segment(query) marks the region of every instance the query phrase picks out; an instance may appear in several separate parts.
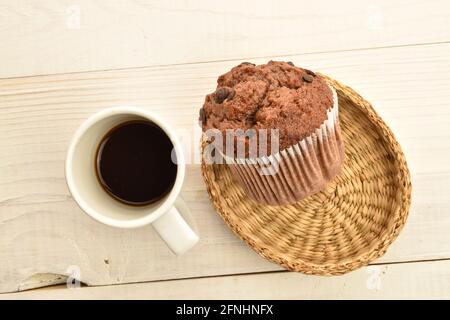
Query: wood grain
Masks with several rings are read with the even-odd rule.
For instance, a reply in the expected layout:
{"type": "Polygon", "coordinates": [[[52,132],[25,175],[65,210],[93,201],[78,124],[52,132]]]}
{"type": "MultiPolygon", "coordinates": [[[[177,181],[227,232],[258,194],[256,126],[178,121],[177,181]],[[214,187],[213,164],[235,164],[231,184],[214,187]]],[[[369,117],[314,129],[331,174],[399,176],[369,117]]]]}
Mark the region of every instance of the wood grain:
{"type": "Polygon", "coordinates": [[[192,279],[112,286],[98,287],[86,287],[71,289],[61,286],[13,294],[1,294],[0,299],[209,299],[213,297],[217,299],[450,299],[450,287],[442,284],[450,279],[450,260],[413,263],[370,266],[346,275],[337,277],[317,277],[285,272],[192,279]]]}
{"type": "MultiPolygon", "coordinates": [[[[178,129],[183,140],[199,141],[195,135],[197,113],[205,94],[213,90],[216,77],[238,61],[218,62],[31,77],[0,80],[0,258],[0,292],[14,291],[30,287],[29,278],[37,274],[66,274],[70,265],[81,267],[81,281],[91,285],[97,285],[279,270],[279,267],[260,258],[227,229],[210,204],[196,163],[189,166],[182,196],[192,210],[192,219],[202,239],[196,248],[182,257],[174,257],[150,227],[133,230],[120,230],[100,225],[84,215],[71,198],[65,185],[63,166],[68,142],[77,126],[92,113],[106,107],[125,104],[137,106],[156,111],[178,129]]],[[[289,57],[293,62],[325,73],[352,87],[370,101],[394,131],[403,147],[412,172],[413,184],[413,202],[409,220],[399,238],[379,263],[450,258],[450,223],[447,212],[450,202],[447,191],[450,187],[450,110],[446,107],[450,98],[450,44],[439,44],[302,55],[289,57]]],[[[251,59],[260,64],[268,59],[251,59]]]]}
{"type": "Polygon", "coordinates": [[[313,1],[242,1],[183,1],[117,0],[113,1],[93,0],[49,0],[36,2],[32,0],[3,0],[0,4],[0,34],[2,40],[0,54],[0,78],[121,68],[213,61],[279,55],[285,55],[425,43],[450,42],[450,7],[446,0],[423,1],[390,0],[372,1],[344,0],[337,2],[313,1]]]}

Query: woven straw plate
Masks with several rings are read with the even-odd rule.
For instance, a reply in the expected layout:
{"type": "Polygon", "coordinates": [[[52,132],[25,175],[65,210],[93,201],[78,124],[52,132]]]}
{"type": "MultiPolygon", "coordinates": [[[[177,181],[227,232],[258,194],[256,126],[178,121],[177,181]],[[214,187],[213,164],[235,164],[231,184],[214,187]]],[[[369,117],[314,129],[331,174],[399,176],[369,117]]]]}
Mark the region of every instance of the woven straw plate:
{"type": "Polygon", "coordinates": [[[288,269],[308,274],[327,275],[343,274],[365,265],[384,254],[388,247],[398,235],[406,220],[411,200],[411,187],[409,171],[402,150],[391,131],[368,102],[351,89],[323,75],[336,88],[339,98],[340,120],[345,146],[345,160],[342,172],[324,191],[304,199],[293,205],[281,206],[266,206],[258,204],[246,196],[241,188],[233,179],[229,168],[225,165],[207,165],[202,162],[202,173],[212,202],[218,212],[231,229],[251,247],[262,256],[288,269]]]}

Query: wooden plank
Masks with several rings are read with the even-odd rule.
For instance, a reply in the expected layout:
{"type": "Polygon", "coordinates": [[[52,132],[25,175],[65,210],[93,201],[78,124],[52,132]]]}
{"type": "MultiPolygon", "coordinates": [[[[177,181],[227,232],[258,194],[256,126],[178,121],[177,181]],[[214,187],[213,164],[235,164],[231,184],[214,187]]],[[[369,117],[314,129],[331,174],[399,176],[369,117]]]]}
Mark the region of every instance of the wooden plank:
{"type": "Polygon", "coordinates": [[[46,74],[185,63],[279,55],[285,55],[423,43],[450,41],[450,30],[448,23],[450,16],[450,3],[445,0],[426,1],[384,0],[375,2],[352,0],[343,0],[336,4],[320,1],[293,0],[282,2],[265,0],[256,2],[235,0],[223,2],[211,1],[126,1],[80,0],[76,1],[44,0],[38,2],[31,0],[3,0],[0,5],[0,59],[1,63],[0,78],[46,74]]]}
{"type": "Polygon", "coordinates": [[[0,295],[0,299],[450,299],[450,260],[422,262],[400,264],[369,266],[343,276],[335,277],[317,277],[285,272],[192,279],[121,285],[117,286],[70,288],[60,286],[12,294],[6,294],[0,295]]]}
{"type": "MultiPolygon", "coordinates": [[[[76,127],[90,114],[105,107],[123,104],[129,104],[156,111],[178,129],[184,140],[199,141],[195,135],[197,113],[205,94],[213,90],[216,77],[230,68],[236,61],[33,77],[0,80],[0,241],[0,292],[20,290],[32,286],[27,279],[37,274],[67,275],[72,264],[80,268],[82,281],[91,285],[97,285],[277,270],[280,268],[260,258],[227,229],[209,202],[197,164],[189,165],[182,196],[192,211],[190,219],[199,231],[202,240],[194,250],[182,257],[174,257],[150,227],[133,230],[119,230],[98,224],[83,214],[70,197],[64,181],[63,164],[68,142],[76,127]]],[[[392,127],[404,148],[413,176],[413,203],[409,220],[398,240],[378,262],[390,262],[450,258],[450,223],[446,209],[450,204],[447,191],[450,187],[450,130],[448,126],[450,111],[446,106],[450,98],[450,44],[431,45],[317,54],[291,57],[294,62],[328,74],[352,86],[370,101],[392,127]]]]}

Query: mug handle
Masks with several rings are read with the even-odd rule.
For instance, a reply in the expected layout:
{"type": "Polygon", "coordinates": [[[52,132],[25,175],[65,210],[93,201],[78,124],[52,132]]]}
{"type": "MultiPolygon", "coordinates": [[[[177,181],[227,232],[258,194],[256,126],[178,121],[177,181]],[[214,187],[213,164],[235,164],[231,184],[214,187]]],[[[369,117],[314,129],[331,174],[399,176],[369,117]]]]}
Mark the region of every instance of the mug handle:
{"type": "Polygon", "coordinates": [[[198,236],[187,223],[181,215],[174,205],[171,209],[156,220],[152,224],[155,229],[160,236],[166,243],[171,250],[177,255],[181,255],[193,247],[199,240],[198,236]]]}

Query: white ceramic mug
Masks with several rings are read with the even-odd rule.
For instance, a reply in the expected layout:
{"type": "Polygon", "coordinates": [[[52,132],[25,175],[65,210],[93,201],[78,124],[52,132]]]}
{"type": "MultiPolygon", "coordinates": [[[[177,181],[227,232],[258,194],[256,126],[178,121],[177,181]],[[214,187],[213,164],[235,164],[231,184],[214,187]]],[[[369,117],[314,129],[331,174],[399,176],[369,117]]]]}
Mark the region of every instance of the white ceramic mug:
{"type": "Polygon", "coordinates": [[[197,235],[189,226],[174,206],[175,201],[179,194],[182,186],[185,174],[185,163],[180,143],[174,132],[166,122],[157,116],[145,110],[132,107],[114,107],[99,112],[91,116],[79,127],[71,141],[67,154],[65,172],[68,186],[73,197],[81,208],[90,216],[96,220],[107,225],[122,228],[133,228],[143,226],[151,223],[158,233],[174,253],[179,254],[184,253],[195,245],[199,239],[197,235]],[[109,130],[119,124],[131,120],[148,120],[159,126],[169,137],[173,145],[177,163],[177,176],[172,190],[160,200],[147,206],[135,207],[124,204],[114,199],[106,193],[98,181],[95,170],[95,157],[97,148],[101,140],[109,130]]]}

